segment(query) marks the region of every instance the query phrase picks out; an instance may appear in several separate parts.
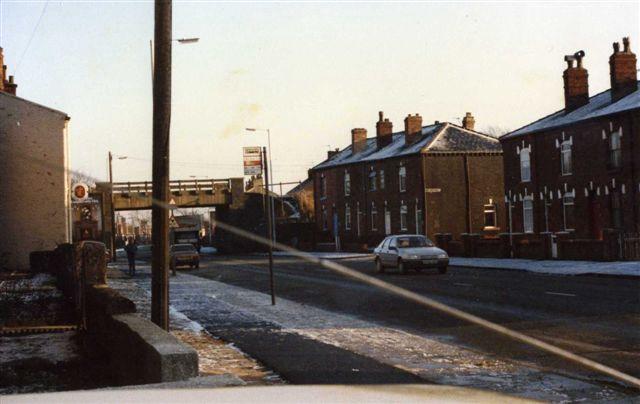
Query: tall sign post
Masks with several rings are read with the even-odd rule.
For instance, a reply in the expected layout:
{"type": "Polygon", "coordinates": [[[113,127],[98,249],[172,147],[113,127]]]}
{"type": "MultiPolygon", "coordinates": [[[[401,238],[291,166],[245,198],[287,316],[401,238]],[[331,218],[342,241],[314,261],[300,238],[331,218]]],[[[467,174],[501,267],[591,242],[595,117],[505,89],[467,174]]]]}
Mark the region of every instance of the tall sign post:
{"type": "Polygon", "coordinates": [[[274,223],[272,223],[272,199],[269,193],[269,166],[266,157],[266,147],[263,147],[262,153],[263,157],[264,171],[265,189],[267,205],[267,210],[269,213],[267,216],[267,229],[269,236],[268,258],[269,262],[269,275],[270,283],[271,301],[272,305],[275,305],[275,291],[274,284],[273,261],[273,230],[274,223]]]}
{"type": "Polygon", "coordinates": [[[111,219],[111,239],[110,241],[111,245],[110,247],[111,261],[114,262],[116,261],[116,250],[115,246],[116,236],[115,210],[114,206],[113,187],[113,179],[112,164],[113,156],[110,150],[108,153],[109,171],[110,193],[111,219]]]}
{"type": "Polygon", "coordinates": [[[168,274],[169,258],[168,254],[169,244],[169,214],[167,205],[169,201],[169,150],[171,107],[171,66],[172,22],[172,0],[155,0],[154,64],[153,69],[153,131],[152,196],[154,202],[152,206],[152,240],[153,252],[152,257],[151,318],[153,322],[167,331],[169,327],[168,303],[169,293],[168,274]]]}

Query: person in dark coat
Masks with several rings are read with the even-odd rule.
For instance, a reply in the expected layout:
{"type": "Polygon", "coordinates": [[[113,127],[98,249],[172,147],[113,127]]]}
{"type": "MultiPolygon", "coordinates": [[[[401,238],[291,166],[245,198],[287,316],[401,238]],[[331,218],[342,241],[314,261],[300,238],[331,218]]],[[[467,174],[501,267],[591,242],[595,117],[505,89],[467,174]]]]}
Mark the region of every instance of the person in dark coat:
{"type": "Polygon", "coordinates": [[[127,243],[124,248],[126,252],[129,266],[129,275],[134,277],[135,273],[135,261],[137,250],[137,244],[133,237],[131,236],[127,239],[127,243]]]}

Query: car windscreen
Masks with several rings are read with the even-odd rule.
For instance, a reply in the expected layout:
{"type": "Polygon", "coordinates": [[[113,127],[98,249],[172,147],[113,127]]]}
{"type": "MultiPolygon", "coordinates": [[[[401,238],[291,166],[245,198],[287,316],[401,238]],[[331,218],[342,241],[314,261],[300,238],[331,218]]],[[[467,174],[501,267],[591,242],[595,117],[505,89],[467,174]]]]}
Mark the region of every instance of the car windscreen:
{"type": "Polygon", "coordinates": [[[397,244],[398,248],[406,248],[427,247],[432,247],[433,243],[425,237],[419,236],[408,236],[404,237],[397,237],[397,244]]]}
{"type": "Polygon", "coordinates": [[[183,252],[187,251],[190,252],[195,251],[195,248],[191,245],[175,245],[170,249],[175,252],[183,252]]]}

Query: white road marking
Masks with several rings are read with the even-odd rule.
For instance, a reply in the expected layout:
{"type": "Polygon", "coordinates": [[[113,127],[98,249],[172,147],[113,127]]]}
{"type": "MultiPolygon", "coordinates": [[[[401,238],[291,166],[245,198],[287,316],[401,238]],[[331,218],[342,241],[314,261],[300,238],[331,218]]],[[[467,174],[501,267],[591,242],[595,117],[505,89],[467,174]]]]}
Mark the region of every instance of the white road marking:
{"type": "Polygon", "coordinates": [[[566,293],[554,292],[550,292],[548,291],[544,293],[546,294],[553,295],[563,296],[572,297],[576,297],[576,295],[574,294],[566,293]]]}
{"type": "Polygon", "coordinates": [[[454,285],[461,286],[473,286],[472,284],[466,283],[454,283],[454,285]]]}

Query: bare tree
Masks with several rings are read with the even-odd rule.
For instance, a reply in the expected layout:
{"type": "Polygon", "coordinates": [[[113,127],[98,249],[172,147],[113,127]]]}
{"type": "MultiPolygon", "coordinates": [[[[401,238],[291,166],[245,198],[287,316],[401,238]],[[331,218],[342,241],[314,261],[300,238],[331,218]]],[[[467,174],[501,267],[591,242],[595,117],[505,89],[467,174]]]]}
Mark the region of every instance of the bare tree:
{"type": "Polygon", "coordinates": [[[489,125],[484,127],[483,126],[482,132],[496,138],[498,138],[512,131],[508,128],[503,127],[498,125],[489,125]]]}
{"type": "Polygon", "coordinates": [[[74,172],[71,172],[71,182],[72,184],[79,183],[83,183],[87,184],[91,188],[95,187],[95,180],[89,175],[85,173],[76,171],[72,171],[74,172]]]}

